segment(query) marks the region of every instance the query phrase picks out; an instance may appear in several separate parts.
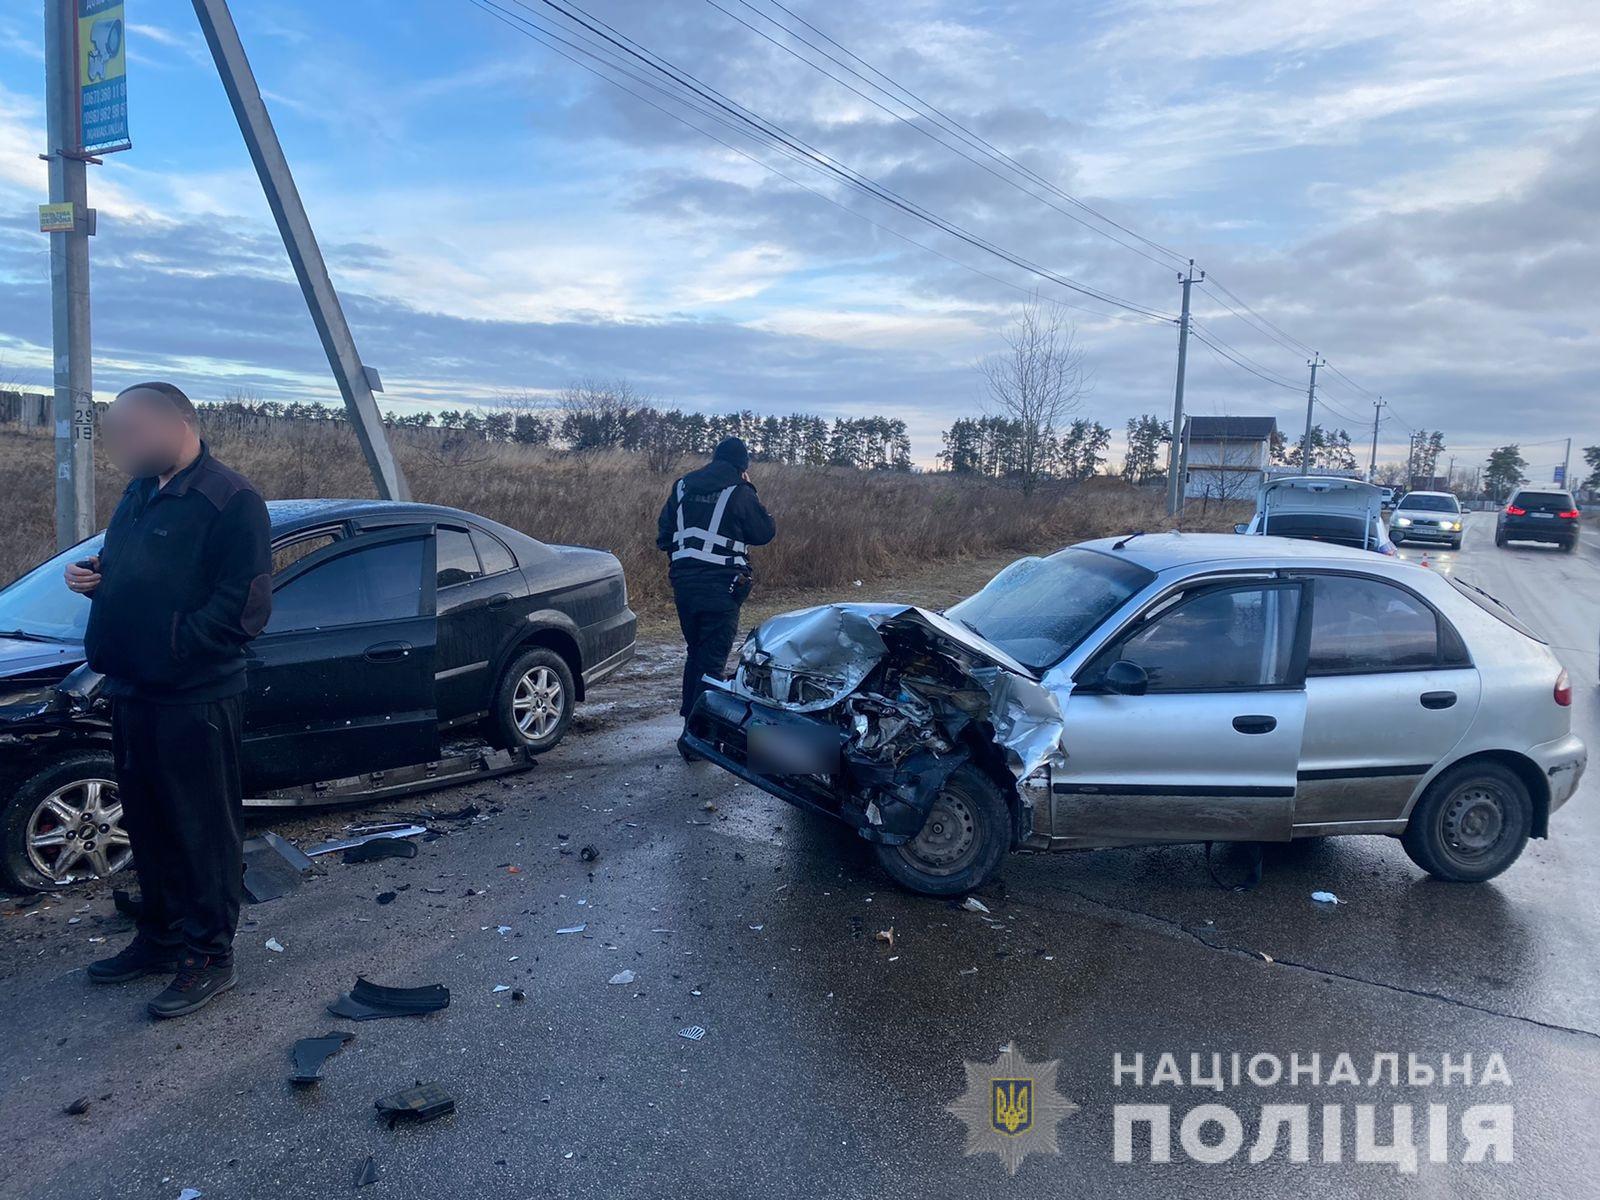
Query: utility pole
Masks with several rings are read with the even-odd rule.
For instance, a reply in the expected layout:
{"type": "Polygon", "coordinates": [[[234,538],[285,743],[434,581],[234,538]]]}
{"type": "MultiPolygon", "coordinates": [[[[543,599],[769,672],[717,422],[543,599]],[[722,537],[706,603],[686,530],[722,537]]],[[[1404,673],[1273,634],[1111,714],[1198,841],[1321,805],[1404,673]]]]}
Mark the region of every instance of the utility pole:
{"type": "Polygon", "coordinates": [[[1206,278],[1203,271],[1196,277],[1192,258],[1185,276],[1181,277],[1182,293],[1181,314],[1178,322],[1179,328],[1178,354],[1173,417],[1169,450],[1167,512],[1174,516],[1183,505],[1183,482],[1181,476],[1186,467],[1185,456],[1182,451],[1184,413],[1183,409],[1188,335],[1190,326],[1190,300],[1192,283],[1206,278]]]}
{"type": "Polygon", "coordinates": [[[1374,415],[1371,451],[1367,481],[1372,482],[1375,476],[1379,429],[1382,408],[1386,405],[1380,394],[1374,403],[1374,415]]]}
{"type": "Polygon", "coordinates": [[[385,499],[409,500],[408,484],[390,446],[373,393],[383,390],[376,369],[363,365],[284,154],[225,0],[192,0],[194,8],[315,325],[380,496],[385,499]]]}
{"type": "Polygon", "coordinates": [[[1405,486],[1408,492],[1412,487],[1415,474],[1417,446],[1419,435],[1413,430],[1408,440],[1408,453],[1405,486]]]}
{"type": "Polygon", "coordinates": [[[95,410],[93,405],[90,321],[89,239],[95,218],[87,203],[86,164],[93,159],[82,153],[78,113],[78,5],[76,0],[47,0],[44,6],[47,128],[49,201],[58,214],[70,205],[70,227],[50,233],[54,397],[55,531],[57,548],[65,548],[93,534],[96,526],[94,455],[95,410]]]}
{"type": "Polygon", "coordinates": [[[1566,489],[1573,490],[1570,481],[1570,459],[1572,440],[1569,436],[1566,440],[1562,471],[1561,486],[1566,489]]]}
{"type": "Polygon", "coordinates": [[[1317,371],[1321,363],[1320,355],[1315,353],[1310,363],[1310,379],[1308,390],[1305,432],[1302,444],[1301,464],[1302,474],[1310,475],[1311,469],[1311,448],[1317,371]]]}

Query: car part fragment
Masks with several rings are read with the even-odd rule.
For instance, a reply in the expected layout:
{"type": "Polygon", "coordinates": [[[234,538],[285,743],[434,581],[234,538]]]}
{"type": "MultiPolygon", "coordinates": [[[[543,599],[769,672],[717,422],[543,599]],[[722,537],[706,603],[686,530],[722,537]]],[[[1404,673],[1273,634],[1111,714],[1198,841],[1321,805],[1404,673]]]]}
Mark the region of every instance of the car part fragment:
{"type": "Polygon", "coordinates": [[[288,1080],[293,1084],[303,1086],[317,1083],[321,1078],[321,1070],[327,1059],[337,1052],[355,1036],[346,1031],[332,1031],[320,1037],[304,1038],[296,1041],[291,1051],[293,1070],[288,1080]]]}
{"type": "Polygon", "coordinates": [[[455,1101],[438,1083],[418,1083],[414,1086],[398,1091],[375,1101],[375,1106],[379,1113],[389,1118],[391,1128],[399,1119],[404,1118],[420,1123],[430,1121],[455,1112],[455,1101]]]}
{"type": "Polygon", "coordinates": [[[363,977],[359,977],[352,989],[327,1006],[330,1013],[354,1020],[366,1020],[427,1014],[447,1008],[451,999],[448,988],[438,984],[407,988],[390,987],[372,983],[363,977]]]}
{"type": "Polygon", "coordinates": [[[244,870],[243,885],[246,898],[252,904],[264,903],[298,890],[304,872],[310,870],[313,864],[304,853],[278,835],[269,831],[259,836],[249,838],[243,844],[244,870]]]}

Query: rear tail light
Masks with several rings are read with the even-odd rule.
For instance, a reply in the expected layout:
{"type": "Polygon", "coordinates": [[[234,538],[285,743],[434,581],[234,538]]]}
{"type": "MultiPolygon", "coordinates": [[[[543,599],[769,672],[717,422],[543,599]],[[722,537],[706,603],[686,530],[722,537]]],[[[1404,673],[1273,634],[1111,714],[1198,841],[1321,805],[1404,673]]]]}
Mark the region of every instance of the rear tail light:
{"type": "Polygon", "coordinates": [[[1580,516],[1580,511],[1575,509],[1561,511],[1557,514],[1560,518],[1569,519],[1578,519],[1580,516]]]}
{"type": "Polygon", "coordinates": [[[1508,515],[1519,516],[1526,515],[1526,509],[1514,505],[1508,504],[1505,510],[1508,515]]]}
{"type": "Polygon", "coordinates": [[[1572,700],[1572,689],[1569,674],[1563,667],[1556,680],[1553,693],[1556,704],[1563,707],[1570,707],[1572,700]]]}

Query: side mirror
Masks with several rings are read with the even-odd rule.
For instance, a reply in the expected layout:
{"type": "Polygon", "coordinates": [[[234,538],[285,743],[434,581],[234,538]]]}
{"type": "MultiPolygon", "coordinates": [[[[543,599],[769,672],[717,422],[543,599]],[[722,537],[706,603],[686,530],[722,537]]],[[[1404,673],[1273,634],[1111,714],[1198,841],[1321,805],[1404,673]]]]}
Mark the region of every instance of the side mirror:
{"type": "Polygon", "coordinates": [[[1103,684],[1109,690],[1118,694],[1134,696],[1144,695],[1148,689],[1149,679],[1146,670],[1133,662],[1119,659],[1110,664],[1103,677],[1103,684]]]}
{"type": "Polygon", "coordinates": [[[1243,535],[1247,533],[1249,527],[1248,524],[1234,524],[1234,533],[1237,535],[1243,535]]]}

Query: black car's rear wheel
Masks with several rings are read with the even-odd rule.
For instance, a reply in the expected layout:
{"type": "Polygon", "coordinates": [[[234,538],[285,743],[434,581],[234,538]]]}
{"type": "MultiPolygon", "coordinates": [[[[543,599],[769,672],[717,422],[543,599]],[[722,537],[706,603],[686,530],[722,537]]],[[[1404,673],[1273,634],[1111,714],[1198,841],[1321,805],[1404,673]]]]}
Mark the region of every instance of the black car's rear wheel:
{"type": "Polygon", "coordinates": [[[82,749],[47,764],[21,782],[0,814],[0,883],[17,890],[38,890],[58,887],[83,878],[105,878],[129,867],[133,855],[123,821],[110,752],[82,749]]]}
{"type": "Polygon", "coordinates": [[[1526,785],[1509,769],[1494,762],[1477,762],[1450,769],[1437,779],[1415,808],[1401,842],[1416,865],[1438,878],[1463,882],[1481,882],[1500,874],[1519,857],[1529,838],[1533,809],[1526,785]]]}
{"type": "Polygon", "coordinates": [[[499,744],[509,747],[523,747],[535,753],[547,751],[559,743],[572,719],[576,691],[571,669],[559,653],[547,648],[535,648],[518,655],[503,674],[497,686],[490,719],[492,736],[499,744]]]}
{"type": "Polygon", "coordinates": [[[1011,844],[1011,815],[1003,792],[985,772],[970,763],[955,770],[936,798],[918,835],[904,844],[874,846],[880,866],[899,884],[920,894],[942,896],[961,894],[979,886],[993,875],[1011,844]]]}

